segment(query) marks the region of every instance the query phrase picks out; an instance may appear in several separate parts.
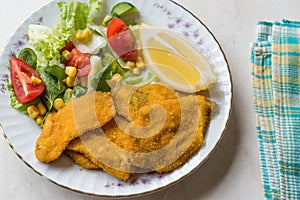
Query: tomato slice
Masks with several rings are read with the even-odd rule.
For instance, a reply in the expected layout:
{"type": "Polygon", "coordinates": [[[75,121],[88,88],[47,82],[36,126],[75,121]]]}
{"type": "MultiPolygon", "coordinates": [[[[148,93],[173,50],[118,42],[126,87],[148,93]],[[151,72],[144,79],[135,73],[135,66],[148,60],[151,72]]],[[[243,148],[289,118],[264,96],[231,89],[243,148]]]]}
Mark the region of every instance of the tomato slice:
{"type": "Polygon", "coordinates": [[[24,103],[29,102],[35,99],[44,91],[45,87],[45,85],[42,79],[39,74],[35,71],[35,69],[23,61],[15,57],[10,59],[10,72],[12,84],[13,89],[17,99],[19,102],[24,103]],[[33,76],[41,81],[40,83],[33,83],[31,77],[33,76]]]}
{"type": "Polygon", "coordinates": [[[67,42],[64,48],[60,50],[62,51],[60,51],[62,54],[63,51],[68,50],[70,53],[75,47],[75,45],[71,42],[67,42]]]}
{"type": "Polygon", "coordinates": [[[138,54],[136,42],[134,36],[128,26],[120,18],[114,17],[110,22],[108,26],[107,31],[108,42],[112,49],[122,58],[126,60],[136,60],[138,56],[138,54]]]}
{"type": "Polygon", "coordinates": [[[89,63],[88,65],[86,65],[82,67],[77,70],[77,75],[78,77],[87,76],[89,73],[91,69],[91,67],[89,63]]]}
{"type": "Polygon", "coordinates": [[[77,48],[73,48],[71,52],[71,56],[70,60],[69,60],[64,64],[67,66],[74,66],[77,68],[78,68],[77,76],[87,76],[91,69],[90,66],[90,55],[85,53],[80,52],[77,48]]]}

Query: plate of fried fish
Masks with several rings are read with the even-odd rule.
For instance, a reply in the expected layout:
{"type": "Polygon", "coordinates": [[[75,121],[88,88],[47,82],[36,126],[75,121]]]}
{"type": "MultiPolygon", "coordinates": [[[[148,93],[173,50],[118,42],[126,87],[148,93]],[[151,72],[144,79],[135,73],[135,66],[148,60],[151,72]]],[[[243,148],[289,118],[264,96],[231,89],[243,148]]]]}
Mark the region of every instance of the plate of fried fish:
{"type": "Polygon", "coordinates": [[[3,50],[0,60],[0,129],[12,149],[26,165],[53,183],[76,192],[103,197],[124,197],[140,195],[154,192],[176,183],[191,174],[205,162],[217,147],[224,133],[231,113],[232,89],[230,70],[220,45],[205,25],[191,13],[180,5],[170,0],[101,0],[72,0],[66,1],[54,0],[46,4],[29,16],[12,35],[3,50]]]}

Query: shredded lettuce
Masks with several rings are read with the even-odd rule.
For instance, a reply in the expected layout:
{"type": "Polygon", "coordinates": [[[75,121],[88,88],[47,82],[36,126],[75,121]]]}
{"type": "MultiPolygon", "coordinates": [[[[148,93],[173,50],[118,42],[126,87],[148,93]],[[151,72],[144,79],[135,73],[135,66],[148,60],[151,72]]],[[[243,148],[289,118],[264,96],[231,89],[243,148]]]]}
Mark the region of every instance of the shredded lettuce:
{"type": "MultiPolygon", "coordinates": [[[[76,2],[73,0],[66,2],[58,2],[57,4],[60,10],[60,16],[61,18],[56,29],[43,25],[37,25],[33,24],[29,25],[28,31],[29,39],[29,44],[33,46],[38,58],[37,63],[39,66],[60,65],[62,58],[60,51],[71,38],[73,32],[77,30],[81,30],[86,28],[90,25],[94,25],[93,18],[100,12],[101,8],[102,2],[98,0],[90,0],[89,4],[81,2],[76,2]]],[[[105,45],[95,45],[91,44],[93,52],[98,51],[99,47],[105,45]]],[[[101,40],[98,37],[94,37],[98,40],[94,41],[97,43],[101,40]]],[[[104,42],[101,39],[102,44],[104,42]]]]}
{"type": "Polygon", "coordinates": [[[58,30],[65,35],[69,41],[72,35],[72,32],[79,30],[82,30],[86,28],[90,25],[93,24],[93,19],[95,15],[100,12],[101,8],[102,2],[98,0],[90,0],[89,5],[85,3],[81,2],[76,2],[73,0],[66,2],[58,2],[58,4],[60,11],[60,21],[58,24],[58,30]]]}
{"type": "Polygon", "coordinates": [[[37,64],[40,66],[57,65],[59,64],[61,59],[60,50],[65,46],[66,42],[63,34],[62,34],[58,31],[57,30],[44,25],[40,25],[30,24],[28,30],[29,40],[29,44],[33,46],[37,55],[37,64]]]}

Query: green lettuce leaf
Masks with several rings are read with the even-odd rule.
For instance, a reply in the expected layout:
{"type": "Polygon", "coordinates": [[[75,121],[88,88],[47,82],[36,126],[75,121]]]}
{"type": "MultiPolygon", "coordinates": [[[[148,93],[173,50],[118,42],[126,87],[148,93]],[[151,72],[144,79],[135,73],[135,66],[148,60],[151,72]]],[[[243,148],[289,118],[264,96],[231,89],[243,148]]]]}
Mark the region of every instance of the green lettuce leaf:
{"type": "Polygon", "coordinates": [[[79,97],[85,94],[86,94],[87,90],[88,89],[79,86],[75,86],[73,89],[73,94],[74,98],[79,97]]]}
{"type": "Polygon", "coordinates": [[[21,112],[22,113],[27,114],[27,108],[32,105],[36,105],[37,103],[41,101],[40,98],[38,98],[30,102],[26,103],[22,103],[18,101],[15,95],[12,87],[11,82],[7,82],[7,87],[10,93],[10,103],[11,107],[12,107],[17,110],[21,112]]]}
{"type": "Polygon", "coordinates": [[[105,67],[92,78],[91,83],[92,88],[97,91],[107,92],[111,90],[110,86],[107,84],[107,80],[110,80],[114,74],[118,74],[123,75],[124,73],[123,69],[121,67],[116,59],[113,62],[105,67]]]}
{"type": "Polygon", "coordinates": [[[73,90],[69,88],[65,91],[65,92],[63,96],[63,100],[66,104],[67,103],[73,99],[73,90]]]}
{"type": "Polygon", "coordinates": [[[36,69],[37,63],[37,57],[35,53],[32,49],[28,48],[25,48],[21,50],[18,56],[18,58],[22,60],[35,69],[36,69]]]}
{"type": "Polygon", "coordinates": [[[73,32],[78,30],[82,30],[86,28],[90,25],[93,24],[93,19],[95,15],[100,12],[101,7],[102,3],[98,0],[90,0],[90,1],[89,5],[85,3],[72,0],[71,0],[67,2],[59,2],[57,3],[59,7],[60,11],[60,21],[58,24],[58,30],[65,35],[68,40],[71,38],[73,32]]]}
{"type": "Polygon", "coordinates": [[[58,66],[53,65],[55,66],[39,67],[38,66],[37,71],[41,76],[45,84],[45,90],[41,96],[41,98],[43,102],[46,106],[49,112],[52,110],[54,100],[59,97],[62,97],[65,92],[67,89],[66,85],[63,82],[63,80],[66,76],[63,69],[58,66]]]}

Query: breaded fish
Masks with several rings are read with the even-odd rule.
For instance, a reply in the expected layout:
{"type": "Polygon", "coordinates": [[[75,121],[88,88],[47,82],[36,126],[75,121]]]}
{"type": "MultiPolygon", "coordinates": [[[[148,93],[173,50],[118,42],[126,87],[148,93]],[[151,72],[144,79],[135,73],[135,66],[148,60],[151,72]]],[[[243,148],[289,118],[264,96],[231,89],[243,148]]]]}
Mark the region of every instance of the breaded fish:
{"type": "Polygon", "coordinates": [[[136,87],[129,85],[123,85],[118,88],[114,93],[113,91],[113,97],[116,109],[118,114],[125,117],[129,121],[137,119],[138,114],[138,110],[142,107],[151,104],[151,105],[155,103],[163,100],[172,99],[176,99],[177,97],[173,90],[161,84],[153,84],[140,87],[136,87]]]}
{"type": "MultiPolygon", "coordinates": [[[[197,122],[193,122],[197,129],[195,130],[191,125],[187,124],[183,124],[183,128],[176,133],[176,138],[178,135],[178,138],[174,139],[174,149],[177,153],[176,154],[180,152],[180,157],[176,160],[170,164],[161,168],[155,170],[158,172],[168,172],[172,171],[187,162],[188,159],[198,152],[204,142],[205,132],[211,119],[211,115],[215,106],[213,103],[202,96],[197,96],[197,100],[199,105],[198,119],[197,122]]],[[[189,115],[189,109],[187,109],[185,115],[187,118],[182,121],[192,121],[196,118],[192,115],[192,111],[189,115]]],[[[186,101],[192,101],[187,98],[182,98],[186,101]]],[[[169,153],[168,156],[169,161],[171,161],[169,153]]],[[[177,158],[175,156],[173,159],[177,158]]]]}
{"type": "Polygon", "coordinates": [[[41,135],[38,139],[36,145],[36,157],[43,162],[50,162],[58,158],[63,151],[77,163],[86,168],[98,168],[124,181],[128,180],[132,174],[152,171],[163,172],[169,172],[181,166],[200,149],[203,143],[205,131],[209,123],[214,105],[211,101],[200,95],[179,95],[164,85],[158,83],[138,88],[127,85],[122,86],[112,93],[93,92],[71,101],[60,111],[48,116],[41,135]]]}
{"type": "Polygon", "coordinates": [[[81,153],[70,150],[65,150],[64,153],[66,155],[69,157],[76,163],[82,167],[86,169],[96,170],[101,169],[100,167],[96,165],[83,154],[81,153]]]}
{"type": "MultiPolygon", "coordinates": [[[[180,107],[176,106],[178,102],[175,100],[167,100],[160,103],[171,118],[166,120],[164,126],[157,135],[147,138],[143,138],[137,139],[137,143],[135,145],[139,147],[141,152],[149,152],[142,154],[136,154],[131,161],[131,164],[138,167],[160,172],[167,172],[176,169],[184,163],[199,150],[203,143],[205,130],[209,122],[213,105],[210,101],[201,96],[188,96],[179,99],[180,107]],[[173,128],[177,127],[177,130],[173,128]]],[[[140,109],[146,110],[145,114],[151,110],[149,105],[140,109]]],[[[155,107],[151,108],[155,110],[155,107]]]]}
{"type": "Polygon", "coordinates": [[[56,160],[63,152],[69,143],[71,141],[86,132],[100,127],[104,125],[112,119],[115,115],[115,111],[112,99],[111,93],[95,92],[90,92],[90,93],[75,99],[66,104],[63,109],[60,110],[56,113],[52,113],[47,116],[42,132],[36,142],[35,154],[38,160],[42,162],[50,162],[56,160]]]}
{"type": "MultiPolygon", "coordinates": [[[[128,162],[125,157],[122,153],[119,148],[112,148],[115,146],[109,142],[108,138],[104,135],[102,130],[98,129],[93,132],[89,132],[78,138],[72,141],[67,147],[67,149],[83,154],[96,165],[100,167],[104,171],[120,179],[125,181],[129,179],[132,174],[126,171],[129,171],[128,166],[128,162]]],[[[115,126],[113,125],[113,119],[107,126],[115,126]]]]}
{"type": "MultiPolygon", "coordinates": [[[[92,150],[95,157],[101,160],[113,159],[108,162],[111,168],[123,171],[124,169],[128,170],[132,173],[150,171],[166,172],[171,171],[179,167],[183,164],[193,155],[199,150],[203,143],[204,137],[204,132],[209,122],[213,106],[212,102],[202,96],[196,95],[190,95],[179,99],[170,99],[157,102],[152,105],[148,103],[146,106],[141,107],[138,111],[138,115],[135,122],[130,122],[125,120],[117,115],[115,116],[115,120],[113,120],[102,127],[103,132],[109,141],[99,140],[94,137],[85,137],[83,142],[88,150],[91,144],[93,150],[98,145],[103,149],[105,145],[106,150],[100,153],[92,150]],[[151,114],[153,118],[157,118],[160,123],[148,124],[151,114]],[[162,112],[166,112],[165,119],[161,119],[162,112]],[[106,145],[111,141],[114,145],[106,145]],[[121,164],[123,160],[127,160],[125,164],[121,164]],[[120,128],[125,126],[125,129],[120,128]],[[119,155],[123,158],[118,158],[119,155]],[[136,122],[140,125],[139,127],[136,122]]],[[[111,170],[110,174],[114,174],[111,170]]],[[[108,165],[101,162],[103,165],[108,165]]]]}

